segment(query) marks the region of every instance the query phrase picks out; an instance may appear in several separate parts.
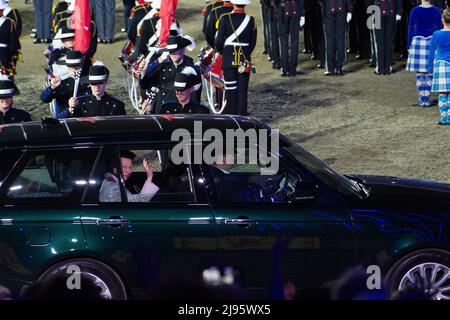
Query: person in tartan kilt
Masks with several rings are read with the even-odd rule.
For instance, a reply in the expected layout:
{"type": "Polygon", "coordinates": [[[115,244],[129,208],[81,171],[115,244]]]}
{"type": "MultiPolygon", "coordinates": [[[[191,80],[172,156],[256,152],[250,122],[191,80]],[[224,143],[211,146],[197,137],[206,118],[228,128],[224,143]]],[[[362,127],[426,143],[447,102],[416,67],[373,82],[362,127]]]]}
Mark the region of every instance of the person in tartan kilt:
{"type": "Polygon", "coordinates": [[[431,39],[430,52],[428,59],[428,72],[433,72],[432,92],[436,92],[439,94],[438,101],[440,117],[439,122],[440,125],[445,125],[450,124],[450,46],[450,9],[445,9],[442,16],[442,21],[445,28],[434,32],[431,39]]]}
{"type": "Polygon", "coordinates": [[[412,9],[409,20],[408,33],[408,49],[409,53],[406,70],[416,73],[416,86],[419,98],[418,99],[418,106],[428,107],[432,104],[430,100],[433,74],[431,73],[427,73],[428,69],[427,70],[428,57],[430,52],[431,39],[433,32],[442,28],[441,13],[439,9],[431,4],[429,0],[422,0],[422,4],[412,9]]]}

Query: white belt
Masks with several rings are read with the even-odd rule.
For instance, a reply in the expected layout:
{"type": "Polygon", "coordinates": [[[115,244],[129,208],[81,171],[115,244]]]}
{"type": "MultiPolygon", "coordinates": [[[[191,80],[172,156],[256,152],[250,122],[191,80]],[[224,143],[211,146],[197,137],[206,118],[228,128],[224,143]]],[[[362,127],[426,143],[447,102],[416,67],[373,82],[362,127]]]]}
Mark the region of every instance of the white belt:
{"type": "Polygon", "coordinates": [[[6,48],[10,45],[4,43],[0,43],[0,48],[6,48]]]}
{"type": "Polygon", "coordinates": [[[240,46],[242,47],[249,46],[249,43],[243,43],[233,42],[229,42],[224,46],[229,46],[227,45],[234,46],[240,46]]]}

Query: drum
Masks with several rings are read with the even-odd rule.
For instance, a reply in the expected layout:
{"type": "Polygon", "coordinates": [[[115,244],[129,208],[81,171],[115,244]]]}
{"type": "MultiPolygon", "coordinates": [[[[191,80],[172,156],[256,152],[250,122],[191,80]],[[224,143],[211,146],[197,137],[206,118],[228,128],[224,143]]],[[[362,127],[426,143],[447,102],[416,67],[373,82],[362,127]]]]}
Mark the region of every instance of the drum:
{"type": "Polygon", "coordinates": [[[134,45],[131,41],[127,41],[124,46],[121,50],[120,52],[119,59],[122,63],[122,65],[129,73],[132,68],[132,67],[135,62],[134,51],[134,45]]]}

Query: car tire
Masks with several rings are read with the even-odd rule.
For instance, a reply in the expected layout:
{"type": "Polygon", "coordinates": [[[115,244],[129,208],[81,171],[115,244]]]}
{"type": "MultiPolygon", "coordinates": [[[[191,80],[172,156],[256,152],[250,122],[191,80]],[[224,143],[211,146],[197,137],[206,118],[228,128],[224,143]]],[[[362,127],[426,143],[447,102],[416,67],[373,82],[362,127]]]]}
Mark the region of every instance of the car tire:
{"type": "Polygon", "coordinates": [[[68,268],[70,265],[79,267],[81,273],[93,279],[102,289],[102,295],[105,299],[112,300],[127,300],[127,290],[122,280],[115,270],[102,262],[91,258],[79,258],[77,259],[70,259],[59,262],[53,265],[43,273],[36,279],[35,283],[44,282],[44,283],[53,277],[63,274],[70,276],[68,272],[68,268]]]}
{"type": "Polygon", "coordinates": [[[450,252],[442,249],[423,249],[411,253],[402,258],[392,266],[386,276],[387,282],[391,291],[392,292],[404,289],[410,286],[414,286],[414,282],[422,275],[424,279],[430,294],[432,295],[432,299],[439,300],[450,300],[450,252]]]}

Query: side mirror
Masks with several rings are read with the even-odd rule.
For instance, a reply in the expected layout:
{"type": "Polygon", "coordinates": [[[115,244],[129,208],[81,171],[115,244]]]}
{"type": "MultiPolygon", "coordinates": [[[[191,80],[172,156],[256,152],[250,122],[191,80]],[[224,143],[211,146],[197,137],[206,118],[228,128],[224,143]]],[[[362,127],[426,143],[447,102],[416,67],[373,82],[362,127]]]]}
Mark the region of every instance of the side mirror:
{"type": "Polygon", "coordinates": [[[292,203],[312,203],[318,201],[319,197],[319,189],[317,185],[313,183],[306,181],[298,181],[295,187],[295,191],[292,198],[292,203]]]}

